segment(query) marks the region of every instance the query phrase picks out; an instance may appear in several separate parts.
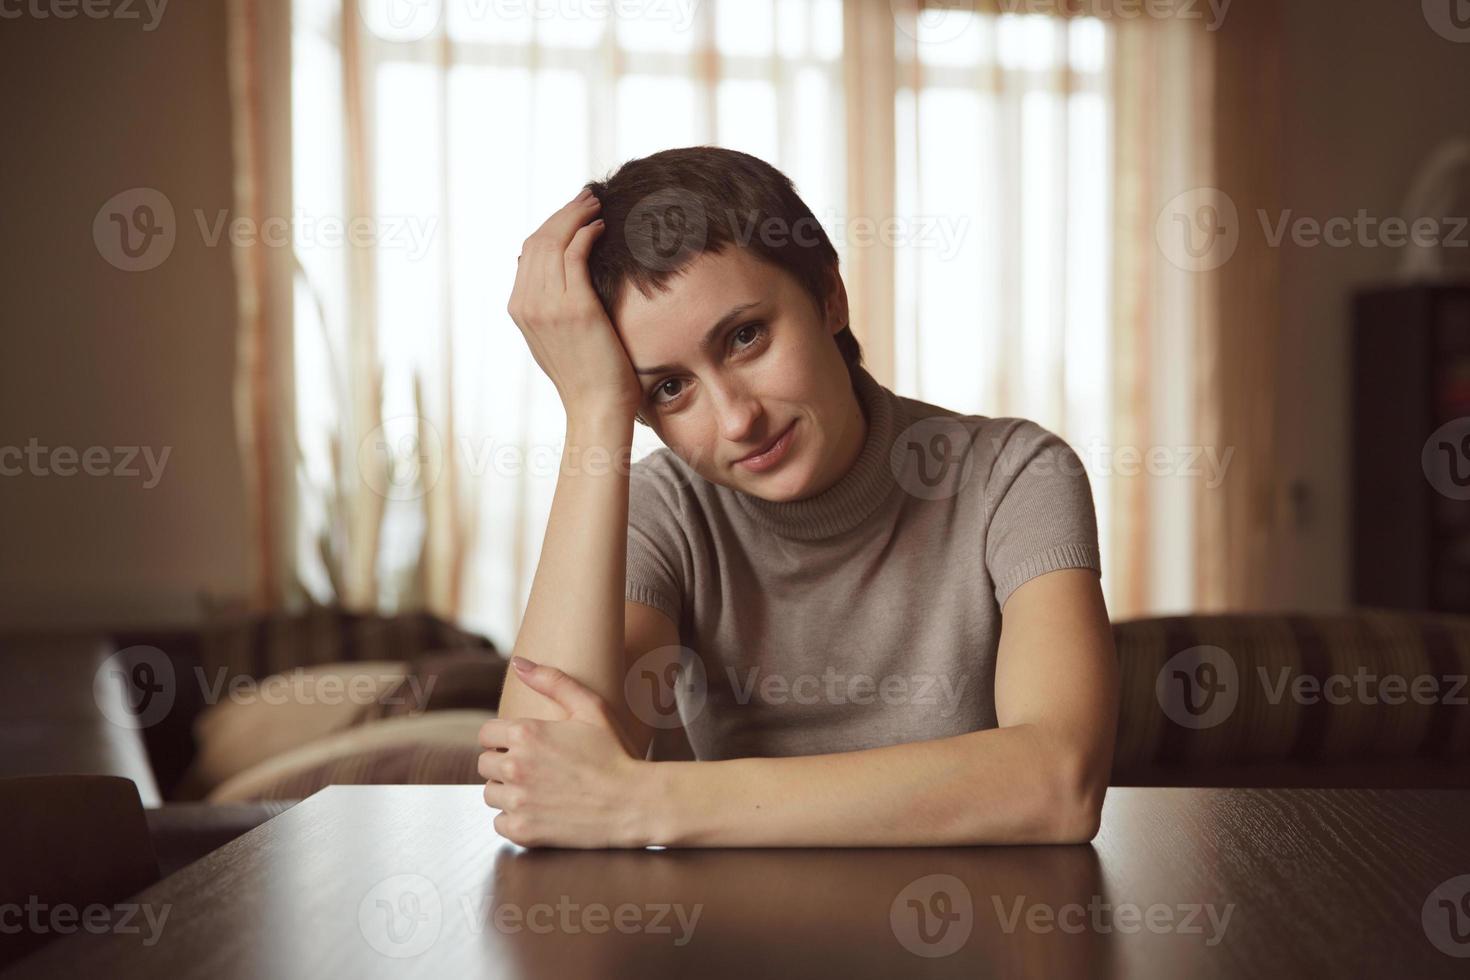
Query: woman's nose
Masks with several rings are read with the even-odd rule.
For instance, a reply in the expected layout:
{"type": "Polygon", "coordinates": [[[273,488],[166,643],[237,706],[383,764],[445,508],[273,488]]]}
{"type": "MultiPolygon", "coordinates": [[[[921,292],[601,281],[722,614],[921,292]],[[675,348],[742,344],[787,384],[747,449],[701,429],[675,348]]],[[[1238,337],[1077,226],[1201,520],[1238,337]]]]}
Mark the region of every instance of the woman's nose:
{"type": "Polygon", "coordinates": [[[728,388],[715,394],[718,422],[721,435],[726,441],[741,443],[750,442],[753,436],[759,434],[756,429],[762,413],[758,400],[744,390],[728,388]]]}

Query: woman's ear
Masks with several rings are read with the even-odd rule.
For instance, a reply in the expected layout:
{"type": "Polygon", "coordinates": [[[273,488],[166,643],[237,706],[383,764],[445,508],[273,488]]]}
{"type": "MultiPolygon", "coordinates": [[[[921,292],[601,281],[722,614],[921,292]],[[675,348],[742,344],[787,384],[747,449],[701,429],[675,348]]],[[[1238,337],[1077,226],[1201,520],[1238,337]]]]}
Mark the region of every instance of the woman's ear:
{"type": "Polygon", "coordinates": [[[835,335],[845,329],[849,324],[848,302],[845,287],[836,265],[829,267],[825,300],[826,328],[830,334],[835,335]]]}

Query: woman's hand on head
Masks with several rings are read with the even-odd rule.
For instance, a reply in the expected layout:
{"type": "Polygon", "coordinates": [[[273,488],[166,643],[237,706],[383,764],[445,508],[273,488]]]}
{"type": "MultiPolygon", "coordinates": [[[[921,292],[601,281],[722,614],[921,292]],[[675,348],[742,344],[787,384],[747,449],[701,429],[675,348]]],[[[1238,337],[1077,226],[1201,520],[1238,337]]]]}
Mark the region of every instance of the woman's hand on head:
{"type": "Polygon", "coordinates": [[[605,226],[597,215],[601,203],[587,191],[552,214],[524,243],[507,312],[520,329],[538,365],[555,384],[569,418],[625,411],[630,422],[642,402],[642,390],[630,361],[592,285],[586,261],[591,248],[605,226]]]}

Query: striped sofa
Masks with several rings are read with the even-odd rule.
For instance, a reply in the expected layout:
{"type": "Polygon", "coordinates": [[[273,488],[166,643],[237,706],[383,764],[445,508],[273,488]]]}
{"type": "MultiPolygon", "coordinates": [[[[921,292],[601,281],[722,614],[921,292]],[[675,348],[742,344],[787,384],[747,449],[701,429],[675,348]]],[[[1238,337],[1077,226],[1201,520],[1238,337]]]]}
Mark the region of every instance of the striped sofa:
{"type": "MultiPolygon", "coordinates": [[[[1136,619],[1113,624],[1121,675],[1120,715],[1112,779],[1114,785],[1213,786],[1470,787],[1470,617],[1366,609],[1334,614],[1241,613],[1136,619]]],[[[475,732],[480,720],[493,714],[506,659],[485,641],[432,619],[359,617],[319,612],[304,620],[283,619],[251,627],[208,632],[191,644],[167,646],[195,664],[220,665],[257,676],[308,664],[380,659],[407,651],[441,650],[458,673],[441,673],[433,704],[406,711],[367,711],[353,727],[259,770],[213,797],[219,802],[300,798],[329,783],[477,783],[475,732]]],[[[165,725],[149,730],[155,755],[165,725]]],[[[688,757],[667,751],[660,758],[688,757]]]]}
{"type": "Polygon", "coordinates": [[[1113,772],[1114,785],[1421,787],[1470,787],[1470,617],[1365,609],[1336,614],[1229,614],[1140,619],[1113,624],[1121,670],[1121,705],[1113,772]]]}

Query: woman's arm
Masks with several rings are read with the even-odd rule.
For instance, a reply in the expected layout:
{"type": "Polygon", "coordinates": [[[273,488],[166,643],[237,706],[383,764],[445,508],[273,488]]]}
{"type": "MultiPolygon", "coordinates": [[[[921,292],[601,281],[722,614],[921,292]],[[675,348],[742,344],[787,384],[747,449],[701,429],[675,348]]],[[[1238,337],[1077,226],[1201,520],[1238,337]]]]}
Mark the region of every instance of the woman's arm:
{"type": "MultiPolygon", "coordinates": [[[[558,668],[582,682],[615,707],[623,704],[624,588],[629,482],[627,460],[632,438],[632,420],[612,415],[568,420],[565,449],[549,518],[523,621],[512,652],[558,668]]],[[[497,716],[504,718],[565,719],[568,714],[559,705],[523,685],[514,671],[508,671],[497,716]]]]}
{"type": "Polygon", "coordinates": [[[1039,576],[1014,591],[1005,605],[996,676],[998,728],[939,739],[829,755],[694,762],[646,762],[616,748],[606,700],[557,668],[524,664],[523,682],[566,709],[569,721],[490,719],[481,729],[480,774],[487,779],[485,802],[502,810],[495,828],[518,845],[563,847],[892,846],[1086,842],[1096,834],[1110,770],[1117,716],[1118,672],[1111,630],[1095,572],[1067,568],[1039,576]]]}
{"type": "MultiPolygon", "coordinates": [[[[586,257],[603,224],[595,218],[600,203],[586,193],[555,212],[524,244],[508,309],[537,361],[557,387],[567,415],[566,440],[552,506],[523,621],[512,652],[557,667],[603,697],[613,710],[626,714],[623,692],[624,592],[632,422],[642,395],[635,373],[588,277],[586,257]]],[[[499,718],[565,719],[568,713],[556,702],[525,686],[513,671],[508,671],[499,706],[499,718]]]]}
{"type": "Polygon", "coordinates": [[[998,654],[995,696],[999,728],[951,737],[846,753],[788,758],[747,758],[721,761],[645,763],[642,775],[647,791],[646,842],[674,846],[876,846],[1087,842],[1096,834],[1111,767],[1118,704],[1118,672],[1110,625],[1095,572],[1069,568],[1041,575],[1017,589],[1006,602],[998,654]]]}

